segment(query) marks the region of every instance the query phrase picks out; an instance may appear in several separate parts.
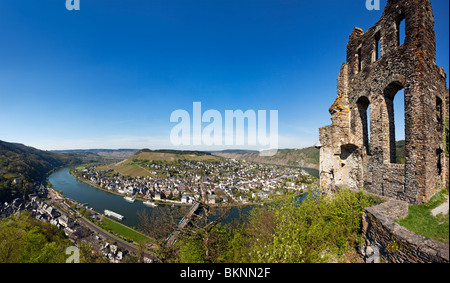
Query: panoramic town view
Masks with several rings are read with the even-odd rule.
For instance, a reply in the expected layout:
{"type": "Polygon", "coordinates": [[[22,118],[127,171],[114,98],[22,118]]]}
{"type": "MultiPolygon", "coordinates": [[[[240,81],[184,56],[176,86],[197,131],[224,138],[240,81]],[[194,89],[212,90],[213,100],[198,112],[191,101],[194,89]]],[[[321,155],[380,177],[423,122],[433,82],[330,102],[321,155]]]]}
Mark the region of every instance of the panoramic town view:
{"type": "Polygon", "coordinates": [[[449,263],[449,254],[449,37],[448,0],[372,0],[338,1],[168,0],[164,1],[2,0],[0,22],[3,34],[0,49],[0,155],[0,263],[147,263],[151,272],[162,272],[173,279],[275,279],[294,275],[298,270],[277,263],[449,263]]]}

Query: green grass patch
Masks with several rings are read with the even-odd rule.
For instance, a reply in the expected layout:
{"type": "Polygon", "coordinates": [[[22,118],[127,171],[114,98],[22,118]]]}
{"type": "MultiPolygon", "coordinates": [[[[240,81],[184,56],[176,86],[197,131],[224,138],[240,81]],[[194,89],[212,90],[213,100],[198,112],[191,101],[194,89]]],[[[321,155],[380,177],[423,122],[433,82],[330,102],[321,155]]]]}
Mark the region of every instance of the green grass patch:
{"type": "Polygon", "coordinates": [[[106,229],[109,229],[115,233],[120,235],[125,238],[133,241],[137,243],[140,242],[150,242],[150,239],[144,235],[124,225],[106,217],[103,217],[102,221],[103,225],[106,229]]]}
{"type": "Polygon", "coordinates": [[[17,177],[18,175],[11,173],[7,173],[2,176],[7,179],[12,179],[17,177]]]}
{"type": "Polygon", "coordinates": [[[437,207],[445,201],[444,192],[440,192],[431,198],[431,199],[428,203],[420,205],[413,205],[409,206],[409,213],[407,217],[396,222],[411,231],[428,238],[445,243],[449,243],[449,214],[444,215],[440,214],[435,217],[431,214],[431,210],[437,207]]]}

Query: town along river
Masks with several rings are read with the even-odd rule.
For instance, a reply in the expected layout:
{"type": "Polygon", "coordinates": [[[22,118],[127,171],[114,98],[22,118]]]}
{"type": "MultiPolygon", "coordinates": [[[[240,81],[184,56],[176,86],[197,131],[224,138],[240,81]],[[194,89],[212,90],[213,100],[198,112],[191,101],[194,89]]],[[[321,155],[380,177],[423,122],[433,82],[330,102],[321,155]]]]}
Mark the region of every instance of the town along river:
{"type": "MultiPolygon", "coordinates": [[[[128,226],[139,228],[140,224],[138,213],[143,210],[149,215],[157,209],[169,209],[172,204],[163,205],[159,205],[158,208],[149,207],[143,204],[143,202],[137,200],[133,203],[128,202],[121,196],[106,192],[102,190],[98,189],[78,180],[69,172],[69,168],[65,168],[60,170],[59,170],[50,175],[49,180],[55,190],[62,191],[65,196],[81,204],[87,204],[88,207],[99,213],[103,214],[105,209],[121,214],[126,217],[120,222],[128,226]]],[[[241,208],[234,207],[224,222],[230,222],[234,219],[238,219],[242,216],[246,216],[252,210],[253,206],[249,206],[241,208]]]]}
{"type": "MultiPolygon", "coordinates": [[[[62,191],[65,196],[81,204],[87,204],[88,207],[99,213],[103,214],[105,209],[118,213],[124,216],[124,219],[120,222],[130,227],[134,227],[139,228],[140,223],[138,215],[138,212],[143,210],[150,215],[156,208],[145,206],[143,202],[137,200],[133,203],[128,202],[121,196],[104,191],[89,185],[76,179],[69,171],[69,168],[65,168],[55,172],[49,176],[49,180],[55,190],[62,191]]],[[[240,213],[238,208],[233,208],[229,217],[225,221],[231,221],[232,218],[239,218],[240,213]]],[[[162,204],[156,209],[168,209],[173,204],[162,204]]],[[[251,207],[245,207],[242,214],[245,214],[253,208],[251,207]]]]}

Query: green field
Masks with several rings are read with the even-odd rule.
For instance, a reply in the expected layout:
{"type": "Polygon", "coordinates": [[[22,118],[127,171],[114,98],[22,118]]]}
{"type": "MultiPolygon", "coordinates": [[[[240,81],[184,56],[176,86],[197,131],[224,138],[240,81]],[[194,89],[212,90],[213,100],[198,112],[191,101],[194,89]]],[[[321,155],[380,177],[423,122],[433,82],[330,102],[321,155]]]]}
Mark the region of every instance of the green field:
{"type": "Polygon", "coordinates": [[[223,158],[214,155],[192,152],[169,151],[167,152],[163,151],[159,151],[141,150],[134,155],[120,162],[113,164],[103,166],[96,168],[99,170],[103,170],[107,171],[111,169],[123,176],[138,177],[138,176],[145,177],[155,177],[155,175],[149,170],[139,165],[147,162],[156,161],[160,161],[175,162],[179,160],[204,161],[216,161],[223,160],[223,158]]]}
{"type": "Polygon", "coordinates": [[[112,169],[116,172],[123,176],[138,177],[138,176],[145,177],[149,176],[154,178],[154,174],[153,174],[149,171],[143,168],[139,167],[135,165],[126,164],[122,164],[116,165],[118,164],[111,164],[113,165],[108,165],[100,167],[98,167],[98,170],[107,170],[112,169]]]}
{"type": "Polygon", "coordinates": [[[121,235],[123,238],[131,240],[136,243],[141,242],[150,242],[150,239],[144,235],[128,227],[109,218],[105,217],[104,216],[102,220],[103,226],[107,229],[108,229],[117,234],[121,235]]]}
{"type": "MultiPolygon", "coordinates": [[[[438,206],[445,201],[444,194],[444,190],[443,192],[436,194],[428,203],[420,205],[413,205],[409,206],[409,213],[407,217],[403,219],[396,221],[401,225],[409,230],[414,232],[420,235],[445,243],[449,243],[449,214],[444,215],[440,214],[435,217],[431,214],[431,210],[438,206]]],[[[448,194],[448,190],[446,193],[448,194]]]]}

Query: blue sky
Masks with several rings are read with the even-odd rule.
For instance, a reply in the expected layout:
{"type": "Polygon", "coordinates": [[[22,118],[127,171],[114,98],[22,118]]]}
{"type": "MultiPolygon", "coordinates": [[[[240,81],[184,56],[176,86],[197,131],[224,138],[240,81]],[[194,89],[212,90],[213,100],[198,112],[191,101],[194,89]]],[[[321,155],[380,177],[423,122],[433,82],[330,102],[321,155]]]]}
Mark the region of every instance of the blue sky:
{"type": "MultiPolygon", "coordinates": [[[[288,0],[81,0],[80,11],[67,11],[64,0],[0,0],[0,140],[23,143],[41,149],[110,148],[174,148],[168,139],[174,124],[169,121],[172,111],[183,109],[191,113],[193,102],[202,102],[202,110],[215,109],[222,113],[226,110],[279,110],[279,148],[300,148],[313,145],[318,139],[318,128],[331,124],[328,109],[336,98],[336,80],[341,64],[346,61],[346,44],[354,25],[366,30],[379,20],[386,2],[381,0],[381,11],[367,11],[364,0],[320,1],[288,0]]],[[[437,62],[449,75],[449,31],[448,0],[432,0],[437,40],[437,62]]]]}

